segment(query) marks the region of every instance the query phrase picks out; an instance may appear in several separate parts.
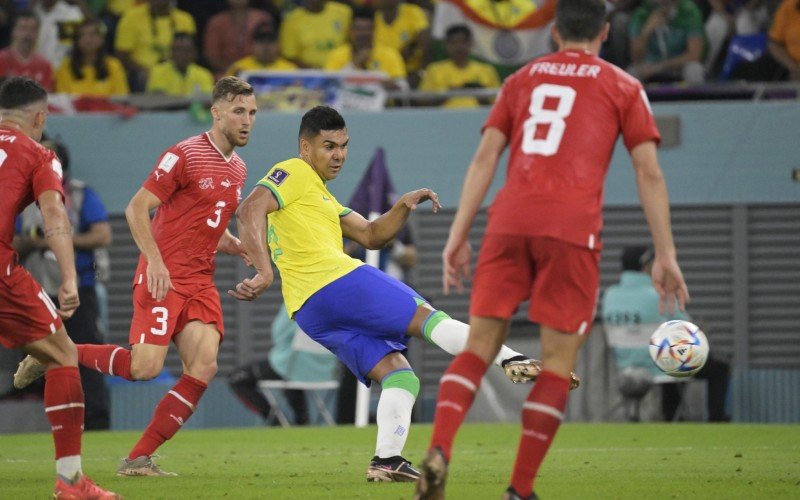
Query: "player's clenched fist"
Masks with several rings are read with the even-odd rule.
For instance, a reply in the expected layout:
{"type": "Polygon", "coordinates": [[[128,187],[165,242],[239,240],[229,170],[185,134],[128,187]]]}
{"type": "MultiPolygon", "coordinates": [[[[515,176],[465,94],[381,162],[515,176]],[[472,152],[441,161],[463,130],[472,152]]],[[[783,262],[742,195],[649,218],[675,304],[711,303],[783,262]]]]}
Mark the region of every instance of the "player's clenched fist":
{"type": "Polygon", "coordinates": [[[72,316],[79,305],[79,297],[75,281],[74,279],[63,282],[58,291],[59,308],[57,312],[63,319],[67,319],[72,316]]]}

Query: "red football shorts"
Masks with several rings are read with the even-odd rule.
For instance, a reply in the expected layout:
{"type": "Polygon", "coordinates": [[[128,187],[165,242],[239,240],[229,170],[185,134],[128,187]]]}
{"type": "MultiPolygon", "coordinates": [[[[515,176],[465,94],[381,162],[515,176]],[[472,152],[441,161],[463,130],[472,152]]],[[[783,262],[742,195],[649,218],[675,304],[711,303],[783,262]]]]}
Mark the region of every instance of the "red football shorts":
{"type": "Polygon", "coordinates": [[[583,334],[588,333],[593,322],[599,285],[599,268],[600,252],[548,237],[486,234],[481,247],[474,276],[471,297],[470,316],[508,319],[515,313],[520,303],[530,299],[528,316],[531,321],[565,332],[583,334]]]}
{"type": "Polygon", "coordinates": [[[213,283],[191,284],[178,284],[173,281],[175,289],[169,290],[165,298],[159,302],[153,299],[145,284],[134,285],[133,295],[134,312],[128,341],[131,345],[140,343],[165,346],[169,344],[173,337],[183,331],[188,322],[195,320],[207,324],[214,324],[220,335],[220,343],[224,337],[223,316],[218,292],[213,283]]]}
{"type": "Polygon", "coordinates": [[[54,333],[62,327],[63,323],[56,311],[56,307],[38,282],[21,265],[16,265],[8,270],[11,274],[0,276],[0,343],[6,348],[16,348],[42,339],[54,333]]]}

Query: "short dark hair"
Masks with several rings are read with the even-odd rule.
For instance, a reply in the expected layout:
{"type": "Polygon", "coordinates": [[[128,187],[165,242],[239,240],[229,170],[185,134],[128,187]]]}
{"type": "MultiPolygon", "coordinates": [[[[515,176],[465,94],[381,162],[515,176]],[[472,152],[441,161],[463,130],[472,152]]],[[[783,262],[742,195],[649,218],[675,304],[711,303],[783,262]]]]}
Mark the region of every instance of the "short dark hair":
{"type": "Polygon", "coordinates": [[[194,44],[196,43],[195,37],[192,33],[183,31],[179,32],[177,32],[173,34],[172,43],[173,43],[177,40],[187,40],[194,44]]]}
{"type": "Polygon", "coordinates": [[[61,164],[63,171],[68,171],[70,164],[70,155],[67,146],[61,141],[59,137],[51,138],[43,134],[40,144],[55,152],[61,164]]]}
{"type": "Polygon", "coordinates": [[[623,249],[621,259],[623,271],[642,271],[643,268],[655,258],[654,248],[652,246],[642,245],[636,245],[634,246],[628,246],[623,249]]]}
{"type": "Polygon", "coordinates": [[[225,76],[217,81],[214,87],[212,98],[212,102],[217,102],[224,99],[224,100],[231,101],[238,96],[249,96],[254,94],[254,89],[249,83],[235,76],[225,76]]]}
{"type": "Polygon", "coordinates": [[[299,133],[300,138],[309,138],[316,137],[322,130],[341,130],[347,128],[344,119],[339,112],[332,108],[327,106],[316,106],[305,113],[302,118],[299,133]]]}
{"type": "Polygon", "coordinates": [[[560,36],[566,41],[586,41],[595,39],[601,32],[606,20],[606,12],[603,0],[559,0],[556,6],[556,28],[560,36]]]}
{"type": "Polygon", "coordinates": [[[353,19],[368,19],[374,21],[375,16],[375,12],[372,8],[365,6],[361,6],[353,9],[353,19]]]}
{"type": "Polygon", "coordinates": [[[38,83],[30,78],[17,76],[6,79],[0,87],[0,109],[10,110],[23,108],[33,103],[41,102],[47,100],[47,91],[38,83]]]}
{"type": "Polygon", "coordinates": [[[445,35],[445,40],[449,39],[453,36],[459,35],[464,35],[467,39],[472,40],[472,33],[469,27],[465,24],[455,24],[447,28],[445,35]]]}

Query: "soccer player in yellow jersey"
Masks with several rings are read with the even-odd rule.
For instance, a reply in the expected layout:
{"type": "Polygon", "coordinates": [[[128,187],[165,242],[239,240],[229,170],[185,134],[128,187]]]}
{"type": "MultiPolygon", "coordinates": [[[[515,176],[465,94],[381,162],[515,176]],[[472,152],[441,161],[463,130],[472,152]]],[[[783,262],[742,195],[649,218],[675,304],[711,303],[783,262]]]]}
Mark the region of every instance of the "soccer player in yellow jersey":
{"type": "MultiPolygon", "coordinates": [[[[452,26],[446,31],[445,48],[449,59],[429,64],[419,88],[425,91],[443,91],[466,88],[500,88],[500,80],[496,69],[491,65],[470,59],[472,44],[472,33],[466,25],[460,24],[452,26]]],[[[469,96],[448,98],[444,103],[444,107],[474,107],[480,104],[490,104],[491,99],[483,98],[479,99],[469,96]]]]}
{"type": "MultiPolygon", "coordinates": [[[[274,165],[241,205],[237,213],[240,238],[257,272],[255,276],[240,283],[229,294],[241,300],[253,300],[272,283],[273,273],[265,245],[268,241],[273,260],[281,272],[283,294],[288,313],[309,336],[332,352],[367,386],[374,380],[382,386],[377,412],[377,449],[366,473],[367,481],[415,481],[420,474],[401,455],[408,434],[412,408],[419,390],[419,381],[403,354],[410,337],[422,338],[452,354],[463,352],[468,334],[468,326],[435,309],[410,287],[380,271],[346,255],[343,250],[343,235],[370,249],[378,249],[392,240],[418,205],[430,199],[436,212],[440,207],[437,195],[429,189],[421,189],[404,194],[389,211],[372,221],[341,205],[327,189],[326,183],[339,175],[347,156],[349,137],[344,120],[338,112],[329,107],[317,106],[303,115],[299,135],[299,156],[274,165]]],[[[504,346],[494,363],[504,366],[507,375],[514,381],[530,381],[539,374],[538,363],[504,346]]]]}

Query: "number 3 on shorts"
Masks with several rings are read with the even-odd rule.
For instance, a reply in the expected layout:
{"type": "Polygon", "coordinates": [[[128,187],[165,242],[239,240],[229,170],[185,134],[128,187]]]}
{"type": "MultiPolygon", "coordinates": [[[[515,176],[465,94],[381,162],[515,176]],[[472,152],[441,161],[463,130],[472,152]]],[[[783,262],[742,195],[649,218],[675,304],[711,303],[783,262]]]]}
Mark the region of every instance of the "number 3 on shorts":
{"type": "Polygon", "coordinates": [[[572,88],[567,86],[550,84],[543,84],[538,86],[532,91],[529,109],[530,116],[523,124],[524,129],[521,150],[526,154],[539,154],[545,156],[552,156],[558,151],[566,126],[565,118],[569,116],[572,110],[577,92],[572,88]],[[549,125],[546,136],[542,138],[537,138],[536,133],[539,125],[549,125]],[[556,109],[545,109],[544,105],[547,98],[557,100],[556,109]]]}
{"type": "Polygon", "coordinates": [[[161,326],[158,328],[151,328],[150,330],[153,335],[161,336],[166,335],[167,329],[168,309],[164,307],[152,307],[152,313],[156,315],[155,322],[161,326]]]}

